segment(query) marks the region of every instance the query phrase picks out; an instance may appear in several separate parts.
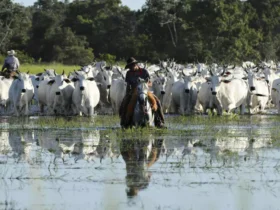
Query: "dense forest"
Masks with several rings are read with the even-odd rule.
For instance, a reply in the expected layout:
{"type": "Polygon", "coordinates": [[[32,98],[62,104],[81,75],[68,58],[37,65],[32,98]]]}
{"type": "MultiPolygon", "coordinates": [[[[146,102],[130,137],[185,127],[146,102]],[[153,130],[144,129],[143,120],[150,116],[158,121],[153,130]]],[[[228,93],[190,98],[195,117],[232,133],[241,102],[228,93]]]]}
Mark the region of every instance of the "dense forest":
{"type": "Polygon", "coordinates": [[[21,61],[26,63],[39,62],[50,62],[54,61],[66,64],[86,64],[95,59],[103,59],[113,61],[123,60],[129,56],[133,56],[140,60],[154,62],[160,59],[173,58],[179,62],[209,62],[236,63],[246,60],[255,61],[269,59],[276,60],[280,59],[280,0],[249,0],[245,1],[235,0],[147,0],[141,10],[135,11],[121,5],[121,0],[87,0],[79,1],[37,0],[33,6],[25,7],[10,0],[0,0],[0,54],[5,57],[7,50],[13,49],[17,51],[21,61]]]}

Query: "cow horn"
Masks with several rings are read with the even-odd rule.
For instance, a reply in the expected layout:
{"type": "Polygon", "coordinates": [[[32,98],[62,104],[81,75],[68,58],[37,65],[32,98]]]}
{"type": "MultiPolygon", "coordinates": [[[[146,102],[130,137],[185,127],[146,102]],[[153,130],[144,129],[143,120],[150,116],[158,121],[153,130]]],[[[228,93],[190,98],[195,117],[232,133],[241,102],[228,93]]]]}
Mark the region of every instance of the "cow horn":
{"type": "Polygon", "coordinates": [[[183,68],[182,71],[183,76],[186,76],[186,73],[185,75],[183,68]]]}
{"type": "Polygon", "coordinates": [[[105,71],[104,66],[100,65],[101,71],[105,71]]]}
{"type": "Polygon", "coordinates": [[[221,74],[221,76],[223,76],[226,70],[224,67],[223,70],[221,74]]]}
{"type": "Polygon", "coordinates": [[[159,77],[158,73],[160,70],[156,71],[155,72],[156,76],[160,78],[160,75],[159,77]]]}
{"type": "Polygon", "coordinates": [[[62,75],[65,75],[63,74],[65,73],[63,69],[62,75]]]}
{"type": "Polygon", "coordinates": [[[76,73],[74,74],[79,75],[76,71],[76,70],[73,71],[76,73]]]}
{"type": "Polygon", "coordinates": [[[166,71],[170,73],[171,71],[169,67],[168,68],[167,66],[166,71]]]}
{"type": "Polygon", "coordinates": [[[212,69],[209,69],[210,75],[213,76],[214,76],[213,71],[212,73],[212,69]]]}
{"type": "Polygon", "coordinates": [[[121,72],[118,67],[116,68],[117,70],[124,80],[125,80],[125,78],[123,74],[121,72]]]}
{"type": "Polygon", "coordinates": [[[147,65],[147,60],[144,65],[144,69],[146,69],[147,65]]]}

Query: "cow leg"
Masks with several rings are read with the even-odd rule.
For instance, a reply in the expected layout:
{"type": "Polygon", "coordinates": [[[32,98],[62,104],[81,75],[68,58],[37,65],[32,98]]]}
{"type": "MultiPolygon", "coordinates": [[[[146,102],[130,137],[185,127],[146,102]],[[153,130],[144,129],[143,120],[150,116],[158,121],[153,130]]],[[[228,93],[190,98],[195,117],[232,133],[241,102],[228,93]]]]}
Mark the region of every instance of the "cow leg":
{"type": "Polygon", "coordinates": [[[93,116],[94,114],[94,108],[90,106],[88,112],[88,116],[93,116]]]}
{"type": "Polygon", "coordinates": [[[176,107],[176,105],[173,99],[171,99],[171,106],[169,112],[174,114],[175,113],[177,112],[176,107]]]}
{"type": "Polygon", "coordinates": [[[240,114],[243,115],[245,114],[245,103],[243,103],[240,107],[240,114]]]}
{"type": "Polygon", "coordinates": [[[19,106],[15,105],[14,106],[14,114],[17,116],[19,116],[19,106]]]}
{"type": "Polygon", "coordinates": [[[44,105],[43,104],[39,104],[40,108],[40,113],[43,114],[44,112],[44,105]]]}

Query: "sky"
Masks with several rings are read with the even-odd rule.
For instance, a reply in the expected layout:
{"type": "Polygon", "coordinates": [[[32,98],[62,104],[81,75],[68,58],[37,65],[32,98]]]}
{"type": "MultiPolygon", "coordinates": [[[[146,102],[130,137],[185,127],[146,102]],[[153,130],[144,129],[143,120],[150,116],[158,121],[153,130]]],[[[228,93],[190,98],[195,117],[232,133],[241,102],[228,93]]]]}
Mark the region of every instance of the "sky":
{"type": "MultiPolygon", "coordinates": [[[[145,2],[145,0],[122,0],[123,5],[125,5],[129,7],[133,10],[141,9],[142,6],[145,2]]],[[[23,4],[24,6],[28,6],[33,5],[34,2],[36,2],[36,0],[13,0],[14,2],[23,4]]]]}

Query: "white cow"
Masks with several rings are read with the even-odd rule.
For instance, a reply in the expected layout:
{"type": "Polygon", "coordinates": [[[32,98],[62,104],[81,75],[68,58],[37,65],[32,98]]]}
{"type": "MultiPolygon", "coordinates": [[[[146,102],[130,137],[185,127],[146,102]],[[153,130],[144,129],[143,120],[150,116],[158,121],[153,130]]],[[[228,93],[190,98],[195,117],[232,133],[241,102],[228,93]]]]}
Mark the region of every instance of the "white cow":
{"type": "MultiPolygon", "coordinates": [[[[189,70],[192,73],[185,74],[183,69],[182,71],[182,75],[184,83],[185,100],[182,101],[184,101],[182,109],[186,114],[190,114],[194,112],[197,101],[197,97],[201,83],[199,80],[200,78],[196,76],[199,70],[193,67],[189,70]],[[199,89],[198,87],[199,85],[199,89]]],[[[180,93],[182,91],[181,89],[180,93]]]]}
{"type": "Polygon", "coordinates": [[[47,94],[47,99],[48,113],[51,114],[71,114],[72,110],[72,96],[74,89],[74,84],[67,78],[66,77],[63,71],[62,75],[56,75],[54,79],[48,81],[48,85],[50,85],[51,86],[48,93],[47,94]]]}
{"type": "Polygon", "coordinates": [[[122,77],[120,78],[113,79],[112,84],[110,88],[110,101],[112,106],[113,112],[114,114],[118,114],[119,112],[120,107],[124,97],[125,97],[127,84],[125,81],[125,79],[124,74],[120,71],[122,70],[118,69],[119,75],[122,77]]]}
{"type": "Polygon", "coordinates": [[[177,72],[169,68],[166,68],[167,73],[166,77],[166,81],[165,88],[166,89],[162,90],[163,95],[162,102],[162,108],[164,113],[168,113],[171,105],[172,97],[172,89],[173,85],[177,80],[178,82],[178,76],[179,76],[177,72]]]}
{"type": "Polygon", "coordinates": [[[213,96],[212,97],[212,93],[211,86],[212,86],[211,81],[207,81],[203,83],[202,82],[200,89],[198,93],[197,102],[198,105],[202,106],[203,112],[203,114],[207,114],[207,110],[210,109],[212,112],[213,114],[213,109],[215,108],[213,104],[213,100],[215,100],[213,96]]]}
{"type": "Polygon", "coordinates": [[[272,91],[273,85],[274,84],[277,84],[277,79],[278,80],[279,80],[279,76],[270,68],[268,67],[264,67],[263,72],[265,79],[265,80],[268,84],[269,88],[270,100],[272,100],[272,103],[275,99],[275,91],[272,91]],[[275,79],[276,81],[275,83],[274,83],[275,79]]]}
{"type": "Polygon", "coordinates": [[[278,111],[278,114],[280,114],[280,77],[279,79],[275,79],[272,84],[272,90],[271,95],[273,104],[274,104],[278,111]]]}
{"type": "Polygon", "coordinates": [[[255,73],[249,70],[244,70],[247,72],[248,76],[248,83],[250,91],[250,97],[249,102],[250,110],[249,108],[250,113],[263,112],[269,99],[269,87],[267,83],[264,78],[257,77],[255,73]]]}
{"type": "Polygon", "coordinates": [[[100,98],[100,93],[96,83],[93,77],[88,77],[87,73],[81,72],[76,72],[76,78],[72,79],[75,83],[75,88],[72,96],[72,100],[75,108],[76,113],[82,114],[82,113],[87,116],[92,116],[94,113],[94,109],[99,102],[100,98]]]}
{"type": "Polygon", "coordinates": [[[0,80],[0,106],[4,108],[5,112],[6,111],[8,110],[6,109],[8,105],[9,97],[9,90],[12,84],[13,80],[14,79],[8,79],[4,77],[3,76],[0,80]]]}
{"type": "Polygon", "coordinates": [[[34,94],[34,90],[31,79],[30,78],[28,74],[29,73],[23,73],[17,72],[18,74],[12,83],[12,84],[9,91],[9,99],[14,109],[14,113],[18,116],[23,113],[22,112],[24,108],[25,109],[24,114],[27,115],[29,114],[29,104],[30,104],[34,94]]]}
{"type": "Polygon", "coordinates": [[[159,71],[155,71],[154,74],[151,75],[152,89],[153,93],[161,102],[163,101],[163,97],[165,93],[165,88],[167,80],[165,72],[163,73],[159,71]]]}
{"type": "Polygon", "coordinates": [[[98,87],[100,92],[100,96],[103,96],[100,98],[100,102],[101,102],[105,105],[110,105],[109,98],[109,91],[112,84],[112,79],[113,73],[111,69],[107,68],[105,68],[105,66],[100,65],[99,73],[96,75],[95,80],[98,84],[98,87]]]}
{"type": "Polygon", "coordinates": [[[239,107],[240,107],[240,114],[244,115],[245,111],[245,108],[247,103],[249,88],[248,90],[248,86],[246,83],[243,79],[237,79],[227,80],[223,79],[218,90],[216,88],[217,94],[216,96],[223,110],[227,111],[225,112],[230,112],[235,109],[239,107]]]}
{"type": "Polygon", "coordinates": [[[212,95],[213,95],[215,99],[213,101],[216,107],[217,107],[217,111],[219,115],[222,115],[222,110],[225,110],[226,112],[230,112],[235,109],[239,107],[240,107],[240,114],[244,114],[245,112],[245,107],[247,102],[249,89],[247,83],[242,79],[237,78],[227,79],[227,77],[223,77],[223,76],[225,72],[225,68],[221,75],[214,74],[210,69],[211,77],[211,85],[212,95]]]}
{"type": "Polygon", "coordinates": [[[37,97],[37,99],[41,114],[42,113],[44,112],[44,106],[47,106],[47,95],[49,92],[51,87],[48,83],[51,79],[55,79],[54,78],[57,74],[54,69],[44,69],[44,72],[43,72],[36,74],[37,77],[35,78],[36,82],[32,82],[34,87],[34,97],[35,101],[37,97]]]}

